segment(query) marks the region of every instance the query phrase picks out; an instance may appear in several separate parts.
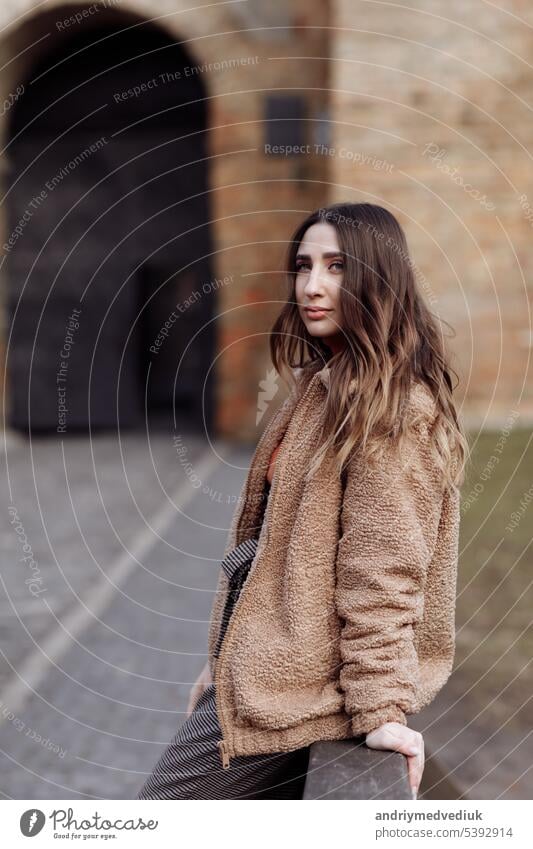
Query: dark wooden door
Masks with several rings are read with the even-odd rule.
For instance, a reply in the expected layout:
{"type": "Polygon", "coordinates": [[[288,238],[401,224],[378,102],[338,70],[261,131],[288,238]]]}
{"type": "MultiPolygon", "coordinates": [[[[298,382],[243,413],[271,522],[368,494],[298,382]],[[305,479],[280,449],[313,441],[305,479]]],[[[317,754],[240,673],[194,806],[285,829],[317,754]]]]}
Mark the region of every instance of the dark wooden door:
{"type": "Polygon", "coordinates": [[[199,299],[192,310],[177,321],[156,356],[149,350],[175,305],[212,278],[211,244],[208,190],[206,99],[201,75],[189,73],[191,58],[155,26],[145,25],[115,32],[104,29],[79,34],[35,67],[13,112],[8,159],[7,199],[9,246],[5,262],[11,335],[7,359],[11,426],[23,429],[58,431],[58,389],[66,400],[66,432],[80,429],[143,426],[146,411],[178,408],[198,418],[203,403],[211,414],[211,380],[202,399],[202,390],[213,357],[216,292],[199,299]],[[71,331],[73,309],[79,310],[77,329],[71,331]],[[192,345],[187,344],[198,328],[204,328],[192,345]],[[68,358],[64,359],[66,337],[70,345],[68,358]],[[56,377],[63,372],[67,375],[62,385],[56,377]]]}

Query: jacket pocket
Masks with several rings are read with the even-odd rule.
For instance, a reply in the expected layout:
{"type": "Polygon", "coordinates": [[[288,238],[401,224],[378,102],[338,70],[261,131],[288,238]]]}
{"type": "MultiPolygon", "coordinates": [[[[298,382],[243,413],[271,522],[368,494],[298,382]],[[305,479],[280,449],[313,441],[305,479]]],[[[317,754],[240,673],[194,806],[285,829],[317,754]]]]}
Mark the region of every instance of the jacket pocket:
{"type": "Polygon", "coordinates": [[[328,681],[323,684],[315,683],[299,687],[292,686],[274,693],[261,684],[260,680],[253,681],[240,670],[232,670],[233,692],[237,718],[240,723],[264,730],[282,730],[297,726],[309,720],[338,713],[344,711],[344,694],[339,689],[337,680],[328,681]]]}

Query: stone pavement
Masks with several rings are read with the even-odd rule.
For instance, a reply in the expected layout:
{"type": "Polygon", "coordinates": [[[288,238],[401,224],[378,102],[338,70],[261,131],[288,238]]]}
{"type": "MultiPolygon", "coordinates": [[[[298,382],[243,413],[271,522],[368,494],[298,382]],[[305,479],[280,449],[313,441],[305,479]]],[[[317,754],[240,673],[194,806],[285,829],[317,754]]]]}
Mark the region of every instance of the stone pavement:
{"type": "Polygon", "coordinates": [[[180,442],[167,433],[150,434],[129,433],[121,436],[71,437],[60,440],[10,438],[3,456],[5,495],[0,527],[2,546],[0,594],[0,789],[3,798],[53,799],[133,798],[172,735],[184,719],[190,687],[206,660],[207,626],[228,528],[252,451],[221,443],[209,444],[196,436],[183,434],[180,442]]]}
{"type": "MultiPolygon", "coordinates": [[[[19,799],[132,799],[185,716],[190,687],[206,660],[207,628],[228,528],[253,451],[184,434],[179,442],[168,434],[156,433],[149,439],[129,432],[118,441],[114,436],[77,437],[64,440],[9,438],[3,455],[4,507],[0,520],[0,797],[19,799]]],[[[410,725],[423,733],[427,752],[437,756],[441,770],[456,783],[459,798],[531,798],[532,734],[519,734],[508,725],[486,729],[480,715],[484,706],[466,703],[470,684],[468,666],[456,670],[433,703],[408,721],[410,725]]],[[[429,762],[422,785],[429,798],[439,798],[439,787],[429,762]]]]}

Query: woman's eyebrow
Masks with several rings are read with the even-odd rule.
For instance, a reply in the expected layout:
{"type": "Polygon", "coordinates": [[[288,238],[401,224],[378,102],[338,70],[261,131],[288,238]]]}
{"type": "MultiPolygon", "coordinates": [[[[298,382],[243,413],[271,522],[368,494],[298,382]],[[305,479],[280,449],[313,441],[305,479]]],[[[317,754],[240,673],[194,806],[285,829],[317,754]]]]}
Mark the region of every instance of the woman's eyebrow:
{"type": "MultiPolygon", "coordinates": [[[[343,256],[341,252],[326,252],[322,253],[322,258],[330,258],[339,256],[343,256]]],[[[311,255],[299,253],[296,255],[296,259],[311,259],[311,255]]]]}

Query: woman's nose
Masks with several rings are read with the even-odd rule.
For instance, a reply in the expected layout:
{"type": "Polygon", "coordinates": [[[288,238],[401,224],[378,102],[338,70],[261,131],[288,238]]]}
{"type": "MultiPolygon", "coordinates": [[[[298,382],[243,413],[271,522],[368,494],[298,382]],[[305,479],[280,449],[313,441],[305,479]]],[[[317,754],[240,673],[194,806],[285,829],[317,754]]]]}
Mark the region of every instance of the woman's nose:
{"type": "Polygon", "coordinates": [[[305,290],[308,295],[315,293],[321,289],[322,285],[322,281],[321,276],[323,272],[321,268],[314,266],[310,273],[305,286],[305,290]]]}

